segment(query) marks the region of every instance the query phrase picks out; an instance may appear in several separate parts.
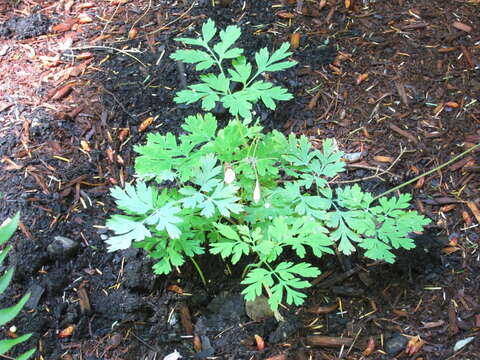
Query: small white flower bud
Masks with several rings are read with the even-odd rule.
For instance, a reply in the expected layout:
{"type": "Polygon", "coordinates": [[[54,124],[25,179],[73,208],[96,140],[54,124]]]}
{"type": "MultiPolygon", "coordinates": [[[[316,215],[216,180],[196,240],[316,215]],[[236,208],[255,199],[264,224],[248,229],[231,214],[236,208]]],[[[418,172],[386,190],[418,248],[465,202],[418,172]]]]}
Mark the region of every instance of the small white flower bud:
{"type": "Polygon", "coordinates": [[[226,163],[225,162],[224,169],[224,180],[225,184],[231,184],[234,182],[235,178],[235,173],[233,169],[230,164],[226,163]]]}
{"type": "Polygon", "coordinates": [[[261,198],[261,193],[260,184],[258,180],[259,179],[257,179],[255,187],[253,194],[253,200],[257,205],[260,200],[261,198]]]}

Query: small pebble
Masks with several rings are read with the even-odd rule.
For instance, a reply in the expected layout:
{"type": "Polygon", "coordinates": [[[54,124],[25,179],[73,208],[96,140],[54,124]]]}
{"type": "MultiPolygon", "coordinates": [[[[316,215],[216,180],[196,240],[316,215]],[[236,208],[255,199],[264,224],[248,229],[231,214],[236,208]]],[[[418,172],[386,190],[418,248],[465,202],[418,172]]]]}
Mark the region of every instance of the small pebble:
{"type": "Polygon", "coordinates": [[[79,243],[69,238],[62,236],[55,236],[53,242],[47,246],[47,251],[52,258],[67,258],[73,256],[79,248],[79,243]]]}
{"type": "Polygon", "coordinates": [[[398,334],[387,340],[384,347],[386,352],[391,355],[396,355],[405,349],[407,344],[409,340],[408,338],[400,334],[398,334]]]}
{"type": "Polygon", "coordinates": [[[268,299],[264,296],[259,296],[253,301],[246,301],[245,306],[246,313],[248,317],[254,321],[261,321],[267,318],[273,317],[273,312],[268,302],[268,299]]]}

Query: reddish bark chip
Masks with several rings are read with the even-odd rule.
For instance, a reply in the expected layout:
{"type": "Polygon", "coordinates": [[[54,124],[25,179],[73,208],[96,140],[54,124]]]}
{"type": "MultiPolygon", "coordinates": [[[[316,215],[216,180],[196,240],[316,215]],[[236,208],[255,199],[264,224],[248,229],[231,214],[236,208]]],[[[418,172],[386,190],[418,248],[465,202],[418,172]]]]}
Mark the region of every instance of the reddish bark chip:
{"type": "Polygon", "coordinates": [[[457,29],[468,33],[472,31],[472,27],[466,24],[456,21],[452,24],[453,27],[457,29]]]}

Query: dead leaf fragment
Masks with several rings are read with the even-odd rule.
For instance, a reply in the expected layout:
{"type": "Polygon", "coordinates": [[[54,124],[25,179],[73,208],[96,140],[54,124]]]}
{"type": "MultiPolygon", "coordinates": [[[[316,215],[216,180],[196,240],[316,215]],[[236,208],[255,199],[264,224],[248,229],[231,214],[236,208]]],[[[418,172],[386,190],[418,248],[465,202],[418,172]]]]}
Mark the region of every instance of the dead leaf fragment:
{"type": "Polygon", "coordinates": [[[86,3],[82,3],[78,5],[78,8],[81,9],[85,9],[94,7],[96,5],[92,2],[84,2],[86,3]]]}
{"type": "Polygon", "coordinates": [[[375,349],[375,341],[371,336],[368,341],[368,342],[367,346],[363,352],[364,357],[365,356],[368,356],[372,354],[375,349]]]}
{"type": "Polygon", "coordinates": [[[127,137],[129,133],[129,129],[127,128],[123,128],[119,133],[118,138],[121,142],[125,141],[125,140],[127,137]]]}
{"type": "Polygon", "coordinates": [[[332,312],[336,310],[338,306],[338,303],[336,303],[329,306],[315,306],[307,308],[305,311],[309,313],[318,314],[326,314],[332,312]]]}
{"type": "Polygon", "coordinates": [[[468,200],[467,205],[477,220],[477,221],[480,225],[480,211],[477,206],[473,201],[469,201],[468,200]]]}
{"type": "Polygon", "coordinates": [[[466,24],[456,21],[452,24],[453,27],[457,29],[468,33],[472,31],[472,27],[466,24]]]}
{"type": "Polygon", "coordinates": [[[404,317],[408,317],[408,312],[404,310],[393,309],[393,313],[394,313],[398,316],[404,317]]]}
{"type": "Polygon", "coordinates": [[[470,216],[467,211],[462,211],[462,217],[464,222],[467,227],[471,226],[472,222],[472,220],[470,216]]]}
{"type": "MultiPolygon", "coordinates": [[[[13,328],[14,328],[13,326],[8,330],[7,330],[6,334],[8,338],[14,339],[18,338],[18,334],[17,336],[16,332],[12,331],[12,327],[13,328]]],[[[14,330],[15,330],[17,329],[13,329],[14,330]]]]}
{"type": "Polygon", "coordinates": [[[293,33],[292,33],[290,41],[291,47],[292,49],[296,49],[299,47],[300,43],[301,36],[300,33],[296,32],[295,32],[293,33]]]}
{"type": "Polygon", "coordinates": [[[77,55],[75,55],[75,58],[78,60],[82,60],[89,59],[93,57],[93,53],[89,52],[83,52],[77,55]]]}
{"type": "Polygon", "coordinates": [[[254,336],[258,351],[263,351],[265,347],[265,343],[263,339],[260,335],[255,334],[254,336]]]}
{"type": "Polygon", "coordinates": [[[168,291],[174,292],[180,295],[183,295],[184,291],[182,290],[184,289],[177,285],[169,285],[167,288],[168,291]]]}
{"type": "Polygon", "coordinates": [[[87,152],[90,152],[91,150],[91,148],[88,142],[89,141],[83,140],[80,141],[82,149],[87,152]]]}
{"type": "Polygon", "coordinates": [[[193,341],[195,351],[197,352],[201,352],[202,350],[202,344],[200,336],[197,334],[195,334],[193,341]]]}
{"type": "Polygon", "coordinates": [[[60,33],[68,31],[72,29],[73,23],[74,22],[66,22],[64,23],[58,24],[53,26],[52,29],[52,31],[56,33],[60,33]]]}
{"type": "Polygon", "coordinates": [[[450,204],[448,205],[442,206],[440,209],[441,212],[448,212],[455,209],[456,207],[456,205],[454,204],[450,204]]]}
{"type": "Polygon", "coordinates": [[[372,158],[376,161],[386,163],[390,163],[394,161],[394,158],[393,158],[389,156],[385,156],[377,155],[379,156],[375,156],[372,158]]]}
{"type": "Polygon", "coordinates": [[[56,91],[51,98],[51,100],[59,100],[67,96],[71,91],[73,87],[73,84],[68,84],[62,87],[57,90],[56,91]]]}
{"type": "Polygon", "coordinates": [[[78,16],[77,21],[79,24],[85,24],[93,22],[93,20],[88,14],[84,13],[80,13],[78,16]]]}
{"type": "Polygon", "coordinates": [[[295,18],[295,14],[285,11],[280,11],[276,13],[276,17],[277,16],[283,19],[291,19],[295,18]]]}
{"type": "Polygon", "coordinates": [[[425,177],[422,177],[416,182],[415,187],[416,189],[420,189],[423,188],[425,181],[425,177]]]}
{"type": "Polygon", "coordinates": [[[443,320],[437,320],[439,321],[429,322],[421,322],[423,323],[423,327],[428,329],[433,328],[439,327],[445,324],[445,321],[443,320]]]}
{"type": "Polygon", "coordinates": [[[422,347],[425,343],[426,342],[419,337],[421,336],[414,336],[416,337],[412,337],[407,344],[405,351],[406,354],[409,355],[413,355],[417,353],[422,347]]]}
{"type": "Polygon", "coordinates": [[[138,34],[138,28],[134,27],[132,27],[129,32],[128,35],[128,39],[131,40],[135,39],[138,34]]]}
{"type": "Polygon", "coordinates": [[[451,246],[452,247],[446,247],[442,249],[442,251],[445,255],[449,255],[461,249],[459,247],[455,247],[451,246]]]}
{"type": "Polygon", "coordinates": [[[350,8],[352,4],[351,5],[351,0],[344,0],[344,4],[346,9],[350,9],[350,8]]]}
{"type": "Polygon", "coordinates": [[[72,335],[75,328],[75,325],[69,325],[69,326],[62,330],[58,335],[58,337],[63,338],[68,337],[72,335]]]}
{"type": "Polygon", "coordinates": [[[142,132],[146,130],[152,123],[154,119],[154,117],[149,117],[143,121],[140,125],[139,128],[139,132],[142,132]]]}
{"type": "Polygon", "coordinates": [[[89,299],[88,294],[84,286],[81,286],[77,291],[79,298],[80,309],[82,314],[89,313],[91,310],[90,302],[89,299]]]}
{"type": "Polygon", "coordinates": [[[365,73],[361,74],[357,77],[356,82],[357,85],[361,84],[363,82],[368,79],[369,76],[368,73],[365,73]]]}
{"type": "Polygon", "coordinates": [[[445,106],[452,108],[459,108],[460,105],[457,102],[451,101],[448,102],[447,103],[446,101],[445,106]]]}
{"type": "Polygon", "coordinates": [[[182,302],[181,302],[179,306],[179,310],[181,323],[184,330],[187,335],[193,335],[193,325],[192,323],[190,311],[186,303],[182,302]]]}

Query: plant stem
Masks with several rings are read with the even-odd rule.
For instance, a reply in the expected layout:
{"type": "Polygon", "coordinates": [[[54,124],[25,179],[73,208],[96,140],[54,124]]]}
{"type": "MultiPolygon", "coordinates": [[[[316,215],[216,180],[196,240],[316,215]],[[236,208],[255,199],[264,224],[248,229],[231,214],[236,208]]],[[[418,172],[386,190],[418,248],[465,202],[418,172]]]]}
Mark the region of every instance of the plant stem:
{"type": "Polygon", "coordinates": [[[377,200],[382,197],[390,193],[400,189],[416,181],[425,176],[427,176],[445,167],[461,158],[471,152],[480,147],[480,143],[479,143],[468,149],[439,166],[424,173],[387,191],[375,197],[374,197],[373,201],[377,200]]]}
{"type": "Polygon", "coordinates": [[[189,257],[191,261],[196,269],[202,281],[202,282],[206,289],[207,287],[207,282],[205,277],[200,267],[196,261],[195,261],[193,257],[189,257]]]}

